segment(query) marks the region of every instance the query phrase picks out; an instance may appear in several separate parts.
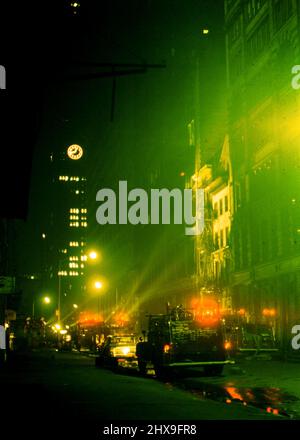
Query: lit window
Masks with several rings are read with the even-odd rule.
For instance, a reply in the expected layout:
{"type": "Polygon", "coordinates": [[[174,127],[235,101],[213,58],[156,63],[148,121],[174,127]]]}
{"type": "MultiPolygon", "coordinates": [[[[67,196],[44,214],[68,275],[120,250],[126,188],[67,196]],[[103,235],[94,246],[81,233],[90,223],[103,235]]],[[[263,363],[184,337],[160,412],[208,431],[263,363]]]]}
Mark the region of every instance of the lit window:
{"type": "Polygon", "coordinates": [[[79,194],[79,190],[76,190],[75,193],[78,194],[79,194]]]}
{"type": "Polygon", "coordinates": [[[223,248],[224,244],[224,231],[222,230],[220,230],[220,247],[223,248]]]}
{"type": "Polygon", "coordinates": [[[220,200],[219,203],[219,210],[221,216],[223,213],[223,200],[220,200]]]}
{"type": "Polygon", "coordinates": [[[224,208],[226,213],[228,210],[228,197],[226,194],[225,198],[225,202],[223,203],[225,203],[225,207],[224,208]]]}
{"type": "Polygon", "coordinates": [[[85,255],[81,256],[81,261],[87,261],[87,257],[88,256],[85,255]]]}
{"type": "Polygon", "coordinates": [[[226,243],[224,244],[228,246],[229,244],[229,227],[226,227],[225,232],[225,237],[226,243]]]}

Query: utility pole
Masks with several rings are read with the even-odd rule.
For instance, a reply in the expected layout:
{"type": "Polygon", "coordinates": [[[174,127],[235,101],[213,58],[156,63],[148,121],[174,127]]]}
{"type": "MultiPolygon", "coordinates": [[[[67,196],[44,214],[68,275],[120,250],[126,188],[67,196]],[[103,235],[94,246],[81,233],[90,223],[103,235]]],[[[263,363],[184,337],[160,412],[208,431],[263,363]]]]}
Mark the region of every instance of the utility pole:
{"type": "Polygon", "coordinates": [[[58,277],[58,302],[57,317],[59,323],[61,319],[61,277],[60,270],[59,268],[58,277]]]}

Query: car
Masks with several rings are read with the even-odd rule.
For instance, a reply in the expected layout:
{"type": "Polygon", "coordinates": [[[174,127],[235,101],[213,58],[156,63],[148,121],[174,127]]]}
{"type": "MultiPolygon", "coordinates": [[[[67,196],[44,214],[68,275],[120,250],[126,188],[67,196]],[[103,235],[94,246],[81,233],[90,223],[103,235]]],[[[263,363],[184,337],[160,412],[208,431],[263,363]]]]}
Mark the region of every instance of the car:
{"type": "Polygon", "coordinates": [[[95,360],[96,367],[105,367],[113,369],[120,367],[126,367],[131,368],[137,366],[136,345],[136,336],[132,334],[125,334],[119,335],[111,335],[107,336],[103,343],[99,348],[98,355],[95,360]]]}

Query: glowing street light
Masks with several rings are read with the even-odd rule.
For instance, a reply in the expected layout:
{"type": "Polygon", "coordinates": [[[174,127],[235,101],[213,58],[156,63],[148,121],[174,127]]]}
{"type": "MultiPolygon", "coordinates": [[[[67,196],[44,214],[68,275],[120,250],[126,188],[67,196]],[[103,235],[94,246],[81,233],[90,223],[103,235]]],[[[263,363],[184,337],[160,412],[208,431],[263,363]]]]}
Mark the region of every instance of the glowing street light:
{"type": "Polygon", "coordinates": [[[93,251],[92,250],[89,254],[89,258],[92,260],[96,260],[98,257],[98,256],[97,252],[93,251]]]}
{"type": "Polygon", "coordinates": [[[76,309],[78,309],[78,305],[77,304],[73,304],[73,308],[76,309]]]}
{"type": "Polygon", "coordinates": [[[51,303],[51,299],[47,296],[43,298],[43,302],[46,304],[50,304],[51,303]]]}
{"type": "Polygon", "coordinates": [[[96,289],[100,289],[104,286],[103,285],[101,281],[96,281],[95,283],[95,287],[96,289]]]}

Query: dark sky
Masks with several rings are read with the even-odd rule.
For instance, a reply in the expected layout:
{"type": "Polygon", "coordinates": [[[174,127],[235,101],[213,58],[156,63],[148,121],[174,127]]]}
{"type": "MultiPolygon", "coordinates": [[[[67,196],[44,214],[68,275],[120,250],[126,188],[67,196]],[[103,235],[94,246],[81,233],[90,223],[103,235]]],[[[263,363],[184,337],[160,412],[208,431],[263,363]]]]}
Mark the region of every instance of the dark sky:
{"type": "MultiPolygon", "coordinates": [[[[14,24],[6,36],[9,49],[0,63],[7,63],[11,77],[9,93],[13,99],[9,122],[18,121],[12,135],[17,139],[8,138],[10,145],[22,143],[29,155],[19,155],[17,167],[25,185],[28,175],[23,170],[30,171],[30,152],[34,146],[29,206],[26,220],[18,231],[19,259],[19,272],[35,271],[39,260],[39,237],[48,222],[47,200],[49,192],[49,155],[51,151],[60,151],[73,142],[80,143],[85,149],[88,160],[87,171],[91,218],[90,231],[93,240],[103,243],[104,232],[94,219],[97,206],[95,199],[96,191],[104,186],[115,187],[120,179],[128,180],[130,188],[139,186],[149,189],[151,175],[157,176],[157,184],[171,188],[182,184],[178,178],[183,166],[193,166],[193,152],[187,149],[187,124],[195,117],[196,61],[199,60],[199,114],[204,157],[208,158],[221,146],[226,130],[226,105],[225,51],[223,17],[223,1],[175,0],[115,1],[82,2],[77,14],[73,14],[68,1],[55,8],[52,3],[41,4],[38,9],[27,3],[17,12],[10,11],[10,18],[14,24]],[[110,69],[83,67],[86,62],[115,63],[166,63],[166,69],[148,69],[147,73],[117,78],[114,118],[111,122],[111,102],[112,78],[72,81],[67,78],[71,75],[104,72],[110,69]],[[16,72],[17,65],[25,67],[25,77],[28,87],[21,83],[16,72]],[[207,37],[202,34],[203,27],[211,31],[207,37]],[[19,97],[13,89],[14,85],[21,92],[19,97]],[[28,249],[33,258],[28,258],[28,249]]],[[[113,240],[108,240],[112,272],[117,260],[124,272],[151,253],[155,237],[160,240],[156,230],[148,231],[116,228],[113,240]],[[135,261],[130,260],[127,267],[124,263],[134,247],[135,261]]],[[[17,178],[16,186],[25,188],[17,178]]],[[[11,153],[8,158],[10,165],[14,157],[11,153]]],[[[22,192],[22,201],[27,200],[22,192]]]]}

